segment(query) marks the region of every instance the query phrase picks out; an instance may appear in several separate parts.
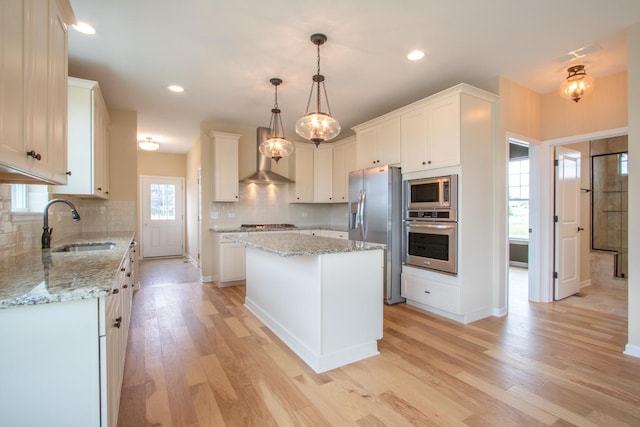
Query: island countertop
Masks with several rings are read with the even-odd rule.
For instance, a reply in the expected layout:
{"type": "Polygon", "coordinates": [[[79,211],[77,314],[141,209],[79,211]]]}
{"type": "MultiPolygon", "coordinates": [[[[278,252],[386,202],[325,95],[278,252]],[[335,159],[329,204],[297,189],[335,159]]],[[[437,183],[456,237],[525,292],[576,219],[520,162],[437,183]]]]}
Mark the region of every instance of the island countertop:
{"type": "Polygon", "coordinates": [[[88,233],[65,240],[54,241],[51,249],[37,249],[5,259],[0,265],[0,309],[23,305],[42,304],[101,297],[109,294],[120,263],[133,238],[133,232],[122,232],[118,233],[88,233]],[[93,243],[96,242],[111,242],[116,244],[113,249],[72,252],[55,252],[58,248],[71,243],[93,243]]]}
{"type": "Polygon", "coordinates": [[[317,255],[333,253],[339,253],[385,249],[385,245],[356,241],[330,238],[293,233],[282,233],[272,234],[266,233],[264,234],[250,234],[246,236],[239,236],[227,237],[227,239],[238,242],[243,243],[248,246],[264,250],[284,257],[317,255]]]}

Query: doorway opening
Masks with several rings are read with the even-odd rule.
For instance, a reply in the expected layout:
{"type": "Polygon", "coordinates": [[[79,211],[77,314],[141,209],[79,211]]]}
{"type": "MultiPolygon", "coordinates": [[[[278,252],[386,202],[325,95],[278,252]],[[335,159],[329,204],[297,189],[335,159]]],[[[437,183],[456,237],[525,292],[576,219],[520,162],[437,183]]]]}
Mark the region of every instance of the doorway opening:
{"type": "Polygon", "coordinates": [[[519,139],[509,138],[508,143],[509,150],[507,175],[508,197],[508,257],[509,261],[508,272],[508,301],[509,311],[519,311],[529,303],[529,250],[530,218],[531,213],[530,204],[530,176],[531,172],[529,150],[529,143],[519,139]]]}
{"type": "Polygon", "coordinates": [[[578,252],[578,284],[574,293],[558,302],[627,318],[628,314],[627,273],[628,262],[627,257],[627,228],[626,196],[628,188],[627,165],[627,135],[605,136],[599,135],[593,138],[585,138],[581,141],[562,144],[563,149],[567,148],[580,152],[581,160],[581,176],[579,192],[580,218],[579,226],[581,237],[578,252]]]}

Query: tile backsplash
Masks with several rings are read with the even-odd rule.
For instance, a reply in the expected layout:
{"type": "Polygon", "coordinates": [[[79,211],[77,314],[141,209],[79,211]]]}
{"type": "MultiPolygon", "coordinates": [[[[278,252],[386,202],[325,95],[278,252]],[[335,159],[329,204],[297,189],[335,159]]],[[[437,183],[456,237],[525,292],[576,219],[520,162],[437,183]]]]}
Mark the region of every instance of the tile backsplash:
{"type": "MultiPolygon", "coordinates": [[[[68,206],[61,203],[52,204],[49,209],[49,226],[53,228],[52,241],[60,240],[88,232],[108,232],[135,231],[136,211],[135,201],[110,201],[64,197],[75,205],[81,217],[80,221],[76,222],[72,221],[68,206]]],[[[11,187],[7,184],[0,184],[0,261],[27,251],[39,248],[43,224],[43,213],[11,213],[11,187]]]]}
{"type": "Polygon", "coordinates": [[[336,226],[347,226],[347,204],[293,204],[288,202],[288,185],[262,185],[240,183],[239,192],[239,201],[230,203],[214,202],[209,207],[209,227],[233,227],[242,224],[262,224],[289,223],[299,226],[313,226],[317,225],[336,226]]]}

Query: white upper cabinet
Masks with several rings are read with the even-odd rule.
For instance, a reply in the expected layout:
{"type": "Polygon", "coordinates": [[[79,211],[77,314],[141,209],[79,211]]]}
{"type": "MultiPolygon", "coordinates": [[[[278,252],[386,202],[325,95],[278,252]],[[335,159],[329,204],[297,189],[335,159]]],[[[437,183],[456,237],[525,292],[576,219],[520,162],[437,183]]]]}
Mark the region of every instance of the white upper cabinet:
{"type": "Polygon", "coordinates": [[[65,194],[108,199],[109,179],[108,157],[109,153],[109,129],[110,119],[98,82],[70,77],[68,82],[68,181],[66,186],[52,186],[51,191],[57,194],[65,194]]]}
{"type": "Polygon", "coordinates": [[[395,165],[399,165],[401,161],[401,121],[400,116],[392,117],[383,116],[383,118],[373,120],[353,128],[356,132],[356,159],[357,168],[366,168],[384,164],[395,165]]]}
{"type": "Polygon", "coordinates": [[[333,152],[333,177],[332,181],[333,191],[333,203],[346,203],[348,200],[348,176],[350,171],[357,169],[356,162],[356,142],[355,137],[351,137],[344,140],[334,143],[333,152]]]}
{"type": "Polygon", "coordinates": [[[290,198],[291,203],[314,203],[314,152],[315,148],[313,144],[296,142],[293,155],[291,156],[290,165],[293,171],[293,178],[295,184],[289,184],[290,198]]]}
{"type": "Polygon", "coordinates": [[[235,134],[212,131],[208,133],[212,143],[213,165],[213,196],[212,200],[215,202],[237,202],[239,199],[239,185],[238,146],[241,135],[235,134]]]}
{"type": "Polygon", "coordinates": [[[403,113],[401,117],[402,131],[402,169],[404,173],[457,165],[460,163],[460,94],[454,94],[441,99],[436,99],[423,106],[403,113]]]}
{"type": "MultiPolygon", "coordinates": [[[[66,184],[66,125],[67,25],[56,0],[29,1],[3,0],[0,7],[0,182],[31,182],[40,181],[58,184],[66,184]]],[[[71,11],[68,1],[64,0],[65,12],[71,11]]]]}
{"type": "Polygon", "coordinates": [[[333,144],[320,144],[320,146],[314,149],[314,202],[323,203],[329,203],[333,202],[333,188],[332,184],[333,176],[333,144]]]}
{"type": "Polygon", "coordinates": [[[355,141],[351,138],[350,143],[323,143],[316,148],[313,144],[296,142],[294,153],[290,158],[290,164],[295,184],[290,184],[290,203],[341,203],[346,202],[346,195],[348,188],[348,168],[355,166],[355,141]]]}

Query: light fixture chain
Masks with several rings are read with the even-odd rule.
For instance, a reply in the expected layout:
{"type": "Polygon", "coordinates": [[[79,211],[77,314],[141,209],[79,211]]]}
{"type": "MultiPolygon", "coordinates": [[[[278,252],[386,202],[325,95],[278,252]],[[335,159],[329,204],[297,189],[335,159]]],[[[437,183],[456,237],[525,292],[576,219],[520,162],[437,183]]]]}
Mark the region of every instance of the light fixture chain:
{"type": "Polygon", "coordinates": [[[329,103],[328,94],[327,96],[326,86],[323,81],[322,86],[326,102],[327,108],[327,112],[331,117],[331,111],[329,103]]]}
{"type": "MultiPolygon", "coordinates": [[[[316,112],[319,113],[320,111],[320,44],[317,44],[317,74],[318,78],[316,83],[317,87],[317,108],[316,112]]],[[[324,83],[323,86],[324,88],[324,83]]]]}
{"type": "Polygon", "coordinates": [[[310,103],[312,98],[315,85],[315,82],[314,82],[311,87],[311,89],[306,107],[305,114],[307,114],[309,113],[309,109],[310,103]]]}
{"type": "Polygon", "coordinates": [[[277,89],[278,85],[274,85],[275,87],[275,101],[274,108],[278,109],[278,91],[277,89]]]}

